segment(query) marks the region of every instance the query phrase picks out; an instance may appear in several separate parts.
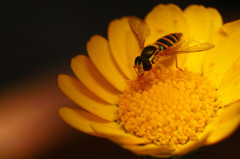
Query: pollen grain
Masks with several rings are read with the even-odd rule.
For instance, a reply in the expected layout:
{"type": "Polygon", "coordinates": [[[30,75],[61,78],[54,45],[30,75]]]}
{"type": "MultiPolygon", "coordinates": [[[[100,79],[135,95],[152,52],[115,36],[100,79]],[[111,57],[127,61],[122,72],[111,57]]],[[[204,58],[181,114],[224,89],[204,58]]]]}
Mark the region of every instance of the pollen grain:
{"type": "Polygon", "coordinates": [[[144,138],[146,143],[154,143],[160,145],[172,145],[185,144],[189,141],[197,139],[199,134],[203,132],[206,125],[208,125],[216,116],[217,111],[220,107],[220,104],[216,102],[217,96],[215,87],[209,82],[207,78],[202,76],[199,74],[195,74],[186,70],[182,71],[165,68],[153,69],[145,74],[146,78],[140,80],[130,81],[128,83],[129,87],[124,90],[119,103],[118,116],[118,122],[122,128],[128,133],[144,138]]]}

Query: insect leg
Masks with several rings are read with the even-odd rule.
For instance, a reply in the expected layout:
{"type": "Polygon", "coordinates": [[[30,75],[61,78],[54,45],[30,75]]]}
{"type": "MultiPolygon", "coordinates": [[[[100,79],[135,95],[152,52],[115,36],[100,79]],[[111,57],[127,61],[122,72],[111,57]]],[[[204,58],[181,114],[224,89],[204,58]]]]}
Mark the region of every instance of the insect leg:
{"type": "Polygon", "coordinates": [[[183,72],[183,71],[179,66],[178,68],[178,63],[177,56],[174,56],[176,63],[176,68],[183,72]]]}

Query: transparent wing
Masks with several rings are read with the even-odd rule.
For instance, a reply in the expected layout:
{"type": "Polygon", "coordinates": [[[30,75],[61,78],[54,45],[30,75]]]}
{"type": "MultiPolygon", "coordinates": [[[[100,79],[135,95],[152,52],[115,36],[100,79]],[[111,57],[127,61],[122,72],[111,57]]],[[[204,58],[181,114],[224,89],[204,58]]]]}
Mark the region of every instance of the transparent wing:
{"type": "Polygon", "coordinates": [[[165,51],[162,54],[162,56],[167,55],[172,55],[179,54],[190,53],[204,51],[209,50],[215,47],[214,44],[213,44],[209,42],[205,42],[200,40],[189,39],[187,40],[179,41],[178,43],[170,47],[165,51]]]}
{"type": "Polygon", "coordinates": [[[142,49],[144,48],[145,38],[149,36],[150,34],[150,30],[146,22],[139,18],[134,16],[133,16],[129,18],[129,25],[132,31],[137,39],[139,43],[140,48],[142,49]]]}

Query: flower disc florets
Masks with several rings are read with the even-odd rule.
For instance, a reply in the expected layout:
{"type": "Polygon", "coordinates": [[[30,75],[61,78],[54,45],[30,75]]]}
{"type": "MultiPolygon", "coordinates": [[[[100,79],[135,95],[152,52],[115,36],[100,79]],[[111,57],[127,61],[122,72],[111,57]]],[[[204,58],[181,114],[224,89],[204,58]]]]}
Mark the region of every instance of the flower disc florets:
{"type": "Polygon", "coordinates": [[[119,106],[118,122],[125,131],[145,139],[146,143],[154,143],[160,145],[171,145],[184,144],[191,140],[196,140],[199,134],[203,132],[206,125],[207,125],[213,120],[216,115],[216,113],[220,106],[216,101],[217,98],[216,89],[207,79],[199,74],[195,74],[186,70],[185,71],[175,70],[168,68],[163,67],[159,68],[155,68],[146,74],[144,78],[140,80],[138,79],[134,81],[129,81],[129,88],[125,89],[120,101],[119,106]]]}

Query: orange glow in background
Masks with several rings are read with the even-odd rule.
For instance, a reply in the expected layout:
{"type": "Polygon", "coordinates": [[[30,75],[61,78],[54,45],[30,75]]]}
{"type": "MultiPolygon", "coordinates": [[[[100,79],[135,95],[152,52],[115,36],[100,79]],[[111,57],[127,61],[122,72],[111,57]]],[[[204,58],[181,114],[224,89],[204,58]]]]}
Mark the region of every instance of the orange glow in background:
{"type": "MultiPolygon", "coordinates": [[[[0,67],[1,73],[0,84],[0,159],[46,159],[58,158],[69,159],[82,158],[86,159],[90,158],[119,159],[124,158],[141,159],[141,156],[136,156],[130,152],[126,151],[109,141],[84,134],[72,128],[61,119],[58,114],[58,109],[63,106],[75,106],[75,104],[64,95],[57,86],[57,77],[59,73],[72,74],[69,63],[71,58],[78,54],[83,54],[87,52],[84,49],[86,43],[93,34],[97,34],[106,35],[107,25],[112,20],[127,15],[132,15],[143,16],[158,3],[175,3],[183,8],[193,3],[199,3],[216,8],[222,14],[224,22],[236,20],[240,14],[238,6],[234,1],[227,4],[221,2],[195,1],[182,2],[176,1],[148,1],[144,0],[142,1],[122,2],[124,1],[107,3],[102,1],[94,3],[91,1],[84,3],[78,2],[53,3],[41,1],[40,3],[15,2],[8,2],[1,6],[4,13],[3,26],[0,36],[4,42],[0,47],[1,55],[0,67]]],[[[218,144],[211,146],[194,158],[240,158],[239,149],[240,138],[238,129],[232,136],[218,144]]]]}

